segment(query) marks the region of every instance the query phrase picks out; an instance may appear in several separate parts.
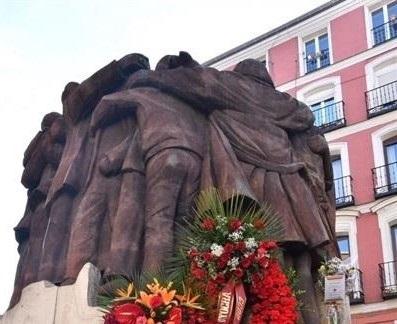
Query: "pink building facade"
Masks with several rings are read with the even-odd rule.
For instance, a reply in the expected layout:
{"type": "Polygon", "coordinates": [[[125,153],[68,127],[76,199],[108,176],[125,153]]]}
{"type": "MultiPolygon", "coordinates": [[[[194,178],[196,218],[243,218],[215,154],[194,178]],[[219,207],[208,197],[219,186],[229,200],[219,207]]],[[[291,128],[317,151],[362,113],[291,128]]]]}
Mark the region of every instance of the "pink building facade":
{"type": "Polygon", "coordinates": [[[278,89],[289,93],[310,106],[316,118],[315,123],[323,132],[329,144],[332,158],[337,209],[336,230],[342,257],[358,269],[354,291],[350,296],[352,323],[397,323],[397,0],[333,0],[290,22],[233,49],[204,64],[220,69],[229,69],[245,58],[253,58],[265,61],[278,89]]]}

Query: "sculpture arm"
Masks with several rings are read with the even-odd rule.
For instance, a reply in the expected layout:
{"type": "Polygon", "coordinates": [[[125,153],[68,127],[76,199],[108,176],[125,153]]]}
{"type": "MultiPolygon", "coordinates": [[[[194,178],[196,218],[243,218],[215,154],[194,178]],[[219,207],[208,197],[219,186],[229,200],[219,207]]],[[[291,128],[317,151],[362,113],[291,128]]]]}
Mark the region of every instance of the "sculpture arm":
{"type": "Polygon", "coordinates": [[[103,175],[108,176],[114,175],[121,171],[129,147],[131,144],[132,138],[133,137],[129,136],[107,153],[104,154],[99,163],[99,169],[103,175]]]}
{"type": "Polygon", "coordinates": [[[186,102],[196,108],[205,112],[209,112],[215,109],[220,109],[226,106],[228,100],[225,95],[225,89],[222,85],[220,78],[222,78],[220,73],[214,69],[210,68],[194,67],[196,68],[179,68],[166,70],[150,71],[145,71],[131,76],[127,83],[127,88],[149,87],[158,89],[166,93],[186,102]]]}
{"type": "Polygon", "coordinates": [[[66,97],[63,104],[64,116],[69,119],[74,123],[84,117],[91,112],[102,97],[103,96],[113,91],[125,81],[125,76],[117,61],[113,61],[101,69],[84,81],[73,91],[66,97]]]}
{"type": "Polygon", "coordinates": [[[288,131],[303,131],[308,129],[312,127],[314,123],[314,116],[309,107],[286,93],[278,92],[277,96],[278,96],[280,101],[280,105],[279,109],[283,109],[284,113],[277,119],[277,125],[283,128],[288,131]]]}
{"type": "Polygon", "coordinates": [[[95,108],[94,112],[91,117],[90,128],[91,134],[95,133],[97,129],[105,127],[116,120],[126,117],[131,116],[135,114],[136,106],[133,102],[129,100],[128,90],[122,91],[107,95],[103,97],[95,108]]]}

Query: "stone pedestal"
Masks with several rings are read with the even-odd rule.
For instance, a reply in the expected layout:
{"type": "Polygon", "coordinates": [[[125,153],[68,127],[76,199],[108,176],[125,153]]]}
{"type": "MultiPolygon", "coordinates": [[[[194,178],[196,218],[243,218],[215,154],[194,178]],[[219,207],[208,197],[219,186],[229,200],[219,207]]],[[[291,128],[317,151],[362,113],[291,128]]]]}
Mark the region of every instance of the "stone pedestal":
{"type": "Polygon", "coordinates": [[[93,306],[100,277],[99,271],[92,264],[87,263],[80,272],[76,281],[73,285],[58,287],[47,281],[38,282],[31,284],[24,288],[19,303],[5,313],[0,319],[0,324],[79,324],[83,323],[98,324],[103,323],[102,314],[97,307],[93,306]]]}

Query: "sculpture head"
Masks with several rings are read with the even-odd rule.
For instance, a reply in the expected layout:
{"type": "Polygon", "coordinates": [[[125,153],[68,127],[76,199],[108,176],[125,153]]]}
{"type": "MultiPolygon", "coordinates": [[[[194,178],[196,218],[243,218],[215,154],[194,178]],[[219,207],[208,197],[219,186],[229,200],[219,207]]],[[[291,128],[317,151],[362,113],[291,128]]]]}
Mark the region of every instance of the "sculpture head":
{"type": "Polygon", "coordinates": [[[157,64],[155,70],[161,70],[174,69],[180,67],[192,68],[195,67],[200,66],[200,64],[192,58],[190,54],[186,52],[180,50],[179,55],[167,55],[162,58],[157,64]]]}
{"type": "Polygon", "coordinates": [[[52,112],[45,115],[41,123],[41,130],[44,131],[48,130],[54,122],[55,121],[60,118],[62,118],[62,115],[56,112],[52,112]]]}
{"type": "Polygon", "coordinates": [[[139,70],[143,69],[145,70],[150,69],[150,66],[149,61],[147,57],[141,54],[137,53],[133,53],[125,56],[118,61],[122,70],[125,75],[129,75],[139,70]]]}
{"type": "Polygon", "coordinates": [[[75,82],[69,82],[65,87],[61,97],[62,104],[69,95],[71,93],[79,86],[79,83],[75,82]]]}
{"type": "Polygon", "coordinates": [[[257,60],[253,59],[247,59],[242,61],[236,65],[233,71],[247,76],[257,80],[262,83],[265,83],[273,87],[274,87],[274,84],[266,67],[266,64],[257,60]]]}

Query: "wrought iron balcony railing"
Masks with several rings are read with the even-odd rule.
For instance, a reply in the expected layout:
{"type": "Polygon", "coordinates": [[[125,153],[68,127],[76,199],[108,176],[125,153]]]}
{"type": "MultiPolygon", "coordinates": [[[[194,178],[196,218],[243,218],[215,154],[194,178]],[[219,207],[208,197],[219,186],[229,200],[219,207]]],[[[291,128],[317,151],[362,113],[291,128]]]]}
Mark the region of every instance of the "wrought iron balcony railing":
{"type": "Polygon", "coordinates": [[[350,176],[346,176],[334,179],[335,199],[336,204],[336,208],[340,208],[348,206],[354,205],[354,198],[352,194],[352,177],[350,176]]]}
{"type": "Polygon", "coordinates": [[[344,115],[344,102],[340,101],[317,109],[312,111],[315,117],[315,126],[319,127],[323,133],[345,126],[346,123],[344,115]]]}
{"type": "Polygon", "coordinates": [[[374,89],[370,90],[366,92],[366,97],[367,109],[368,117],[372,117],[392,111],[397,109],[397,80],[374,89]]]}
{"type": "Polygon", "coordinates": [[[352,285],[352,290],[349,294],[349,298],[351,306],[352,305],[357,304],[364,303],[364,296],[365,298],[363,287],[362,272],[361,270],[356,268],[353,272],[353,276],[352,274],[353,279],[351,283],[352,285]]]}
{"type": "Polygon", "coordinates": [[[395,163],[390,163],[379,167],[373,168],[372,171],[375,198],[378,198],[386,196],[397,193],[397,162],[393,162],[395,163]]]}
{"type": "Polygon", "coordinates": [[[393,298],[397,297],[397,278],[396,269],[397,261],[395,260],[388,262],[379,264],[379,269],[381,284],[381,289],[383,298],[386,299],[393,298]]]}
{"type": "Polygon", "coordinates": [[[329,49],[324,49],[317,53],[307,53],[306,57],[304,57],[305,74],[310,73],[322,68],[330,65],[330,56],[329,49]]]}
{"type": "Polygon", "coordinates": [[[373,39],[373,45],[375,46],[397,37],[397,18],[394,18],[389,21],[383,24],[372,29],[371,32],[373,39]]]}

